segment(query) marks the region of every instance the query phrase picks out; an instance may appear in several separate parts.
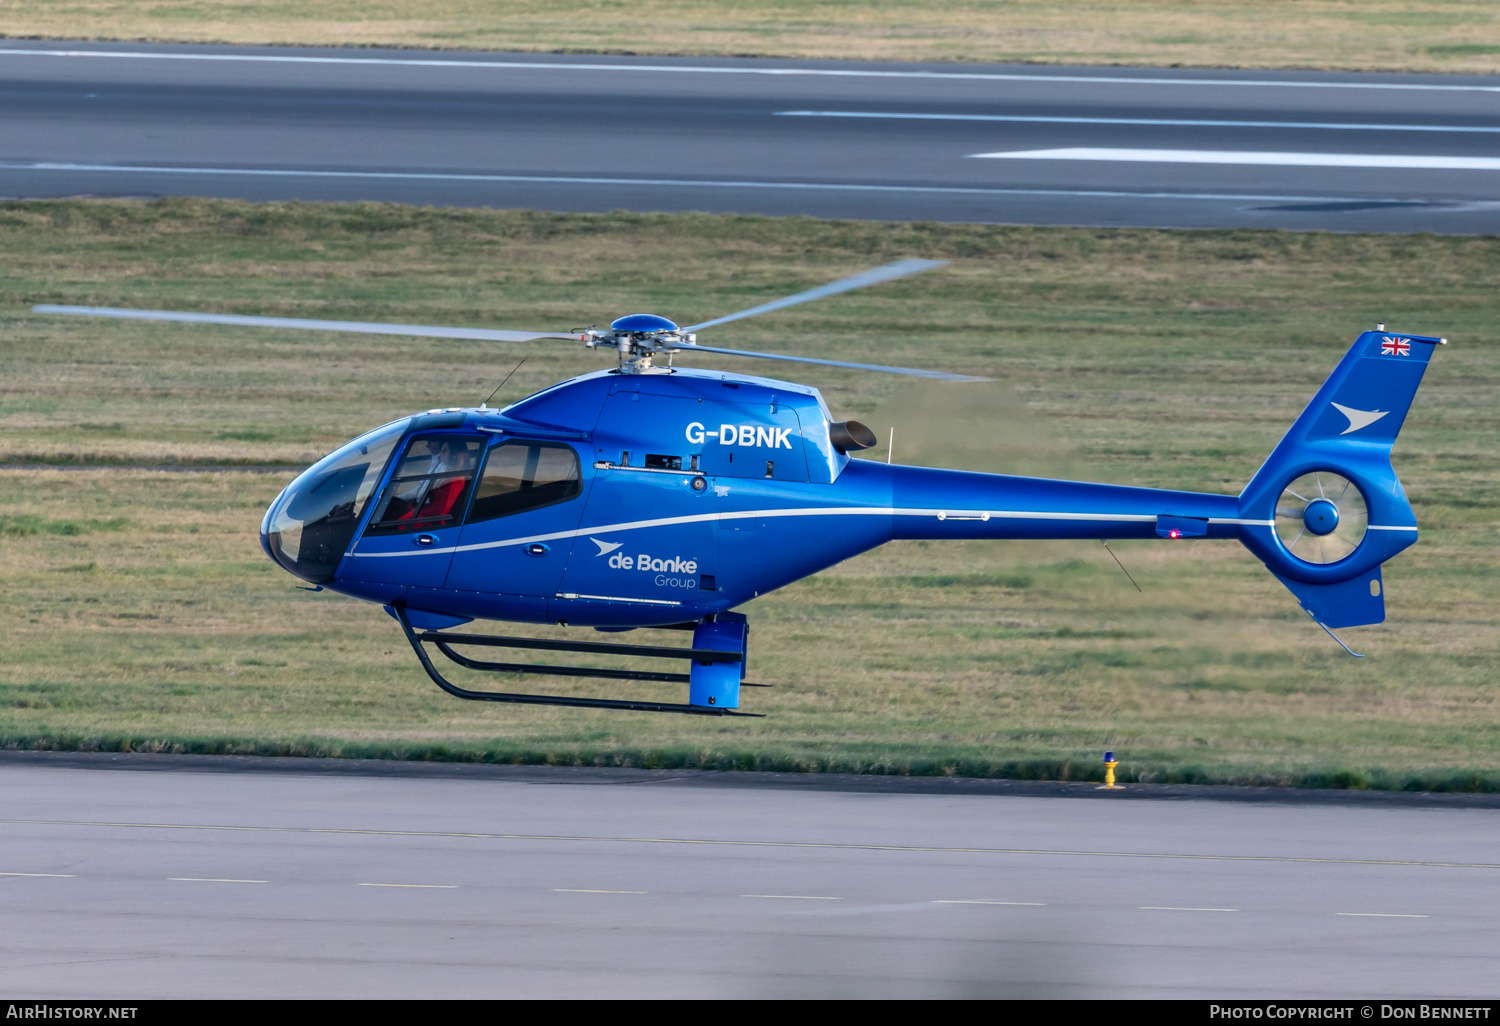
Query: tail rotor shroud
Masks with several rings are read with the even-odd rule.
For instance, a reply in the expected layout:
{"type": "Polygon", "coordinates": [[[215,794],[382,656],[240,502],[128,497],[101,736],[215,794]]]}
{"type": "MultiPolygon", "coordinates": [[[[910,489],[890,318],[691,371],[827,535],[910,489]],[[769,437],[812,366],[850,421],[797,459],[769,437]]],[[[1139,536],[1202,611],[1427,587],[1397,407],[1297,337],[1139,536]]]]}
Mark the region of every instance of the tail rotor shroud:
{"type": "Polygon", "coordinates": [[[1305,562],[1320,565],[1338,562],[1355,552],[1364,539],[1368,529],[1368,505],[1358,485],[1342,474],[1325,470],[1305,474],[1293,480],[1285,487],[1277,501],[1275,511],[1275,531],[1282,544],[1292,556],[1305,562]]]}

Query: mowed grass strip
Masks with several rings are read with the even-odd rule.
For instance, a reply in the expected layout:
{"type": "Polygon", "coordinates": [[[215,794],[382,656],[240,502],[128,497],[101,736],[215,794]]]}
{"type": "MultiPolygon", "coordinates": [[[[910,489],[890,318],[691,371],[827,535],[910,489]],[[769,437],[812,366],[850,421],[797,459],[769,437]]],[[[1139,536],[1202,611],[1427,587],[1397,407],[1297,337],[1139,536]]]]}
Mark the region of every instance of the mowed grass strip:
{"type": "Polygon", "coordinates": [[[1007,0],[901,0],[897,2],[810,0],[754,0],[729,5],[701,0],[638,0],[629,4],[576,0],[323,0],[315,4],[238,0],[121,4],[112,0],[32,0],[4,5],[7,36],[365,47],[371,46],[556,52],[783,57],[909,61],[962,61],[1234,67],[1319,68],[1493,73],[1500,69],[1496,6],[1486,0],[1210,0],[1007,0]]]}
{"type": "MultiPolygon", "coordinates": [[[[689,215],[567,215],[355,205],[81,202],[0,204],[0,463],[36,466],[0,471],[0,571],[8,630],[0,643],[0,743],[15,747],[119,748],[639,765],[1092,777],[1105,747],[1122,754],[1122,778],[1473,789],[1495,788],[1499,459],[1494,452],[1500,243],[1497,239],[900,225],[689,215]],[[886,547],[752,603],[751,678],[777,686],[746,692],[746,706],[769,718],[737,721],[459,703],[427,683],[391,620],[371,605],[301,590],[258,550],[258,519],[290,473],[164,472],[129,465],[304,463],[365,428],[412,410],[479,401],[525,356],[498,403],[600,365],[599,357],[564,342],[519,346],[34,317],[31,303],[59,302],[547,329],[605,322],[624,311],[652,310],[691,323],[901,257],[952,259],[941,271],[718,329],[720,344],[929,366],[1002,378],[996,385],[938,387],[811,366],[794,377],[822,387],[835,412],[895,433],[896,460],[1235,493],[1359,332],[1381,319],[1396,329],[1446,334],[1397,448],[1396,464],[1424,526],[1420,543],[1387,566],[1388,623],[1344,633],[1367,660],[1345,657],[1237,543],[1119,543],[1113,547],[1145,590],[1137,594],[1098,543],[901,543],[886,547]],[[46,462],[120,464],[115,470],[53,469],[46,462]]],[[[578,683],[574,692],[681,700],[674,686],[578,683]]],[[[567,691],[568,681],[483,679],[478,686],[567,691]]],[[[765,373],[767,367],[725,359],[715,366],[765,373]]]]}

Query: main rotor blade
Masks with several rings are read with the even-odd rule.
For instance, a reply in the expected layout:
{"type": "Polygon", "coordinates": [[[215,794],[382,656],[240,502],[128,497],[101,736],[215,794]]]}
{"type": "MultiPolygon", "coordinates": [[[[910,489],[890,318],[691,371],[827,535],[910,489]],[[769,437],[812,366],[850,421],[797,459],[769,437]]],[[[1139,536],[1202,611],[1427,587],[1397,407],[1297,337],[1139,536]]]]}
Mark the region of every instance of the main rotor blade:
{"type": "Polygon", "coordinates": [[[768,303],[681,329],[690,332],[784,308],[832,295],[911,275],[946,265],[947,261],[911,259],[897,262],[768,303]]]}
{"type": "Polygon", "coordinates": [[[666,343],[670,348],[679,353],[697,351],[736,356],[758,358],[882,372],[948,381],[967,382],[989,381],[993,379],[981,377],[953,374],[939,371],[849,362],[807,357],[739,350],[682,343],[666,343]]]}
{"type": "Polygon", "coordinates": [[[33,306],[33,313],[111,317],[115,318],[259,327],[319,330],[422,337],[510,342],[526,342],[538,339],[579,339],[573,334],[509,331],[499,330],[292,318],[267,317],[118,308],[48,305],[33,306]]]}

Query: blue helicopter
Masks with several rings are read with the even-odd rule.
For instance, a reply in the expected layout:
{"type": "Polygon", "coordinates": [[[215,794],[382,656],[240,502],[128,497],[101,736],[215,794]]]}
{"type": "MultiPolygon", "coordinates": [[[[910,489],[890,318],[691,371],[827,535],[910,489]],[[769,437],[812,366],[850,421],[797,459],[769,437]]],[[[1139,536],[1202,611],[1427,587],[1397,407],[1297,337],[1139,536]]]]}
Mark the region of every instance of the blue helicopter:
{"type": "Polygon", "coordinates": [[[564,338],[616,352],[616,366],[561,382],[501,409],[451,407],[403,417],[348,442],[303,471],[268,508],[261,526],[262,547],[276,563],[311,585],[378,603],[396,619],[426,673],[443,691],[468,700],[738,716],[747,663],[748,622],[734,607],[894,539],[1148,539],[1238,538],[1287,588],[1325,631],[1384,620],[1381,565],[1417,540],[1417,521],[1388,458],[1434,348],[1445,338],[1363,332],[1239,496],[1163,490],[896,465],[851,457],[877,444],[871,429],[855,421],[835,421],[817,389],[780,380],[671,366],[678,354],[727,354],[960,381],[986,380],[935,371],[710,347],[696,341],[700,330],[942,266],[941,261],[907,260],[687,328],[650,313],[621,317],[606,329],[545,333],[91,307],[36,306],[43,313],[517,342],[564,338]],[[687,684],[688,702],[671,703],[469,690],[442,676],[428,646],[468,670],[687,684]],[[691,646],[633,645],[454,632],[475,619],[627,631],[643,627],[691,630],[691,646]],[[490,661],[468,654],[486,647],[684,660],[690,672],[490,661]]]}

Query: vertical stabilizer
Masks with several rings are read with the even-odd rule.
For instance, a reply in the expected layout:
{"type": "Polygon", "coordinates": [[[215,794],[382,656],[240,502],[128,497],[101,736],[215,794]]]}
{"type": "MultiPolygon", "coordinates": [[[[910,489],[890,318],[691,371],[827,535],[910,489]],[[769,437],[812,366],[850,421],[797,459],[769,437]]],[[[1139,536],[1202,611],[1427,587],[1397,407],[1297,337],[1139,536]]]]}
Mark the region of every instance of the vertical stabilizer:
{"type": "Polygon", "coordinates": [[[1384,598],[1379,566],[1417,540],[1415,514],[1390,463],[1390,454],[1434,350],[1445,339],[1380,331],[1363,332],[1240,495],[1241,539],[1292,592],[1305,610],[1326,627],[1355,626],[1384,620],[1384,598]]]}

